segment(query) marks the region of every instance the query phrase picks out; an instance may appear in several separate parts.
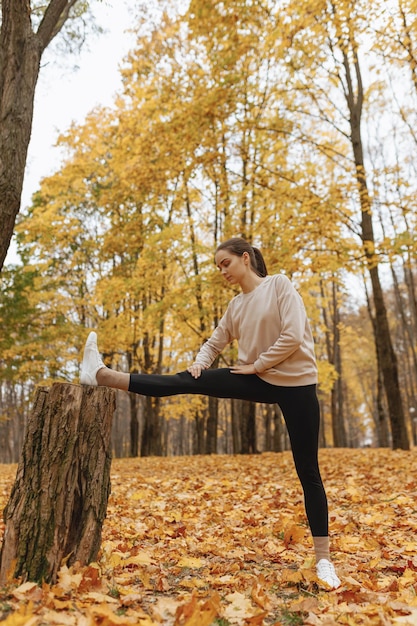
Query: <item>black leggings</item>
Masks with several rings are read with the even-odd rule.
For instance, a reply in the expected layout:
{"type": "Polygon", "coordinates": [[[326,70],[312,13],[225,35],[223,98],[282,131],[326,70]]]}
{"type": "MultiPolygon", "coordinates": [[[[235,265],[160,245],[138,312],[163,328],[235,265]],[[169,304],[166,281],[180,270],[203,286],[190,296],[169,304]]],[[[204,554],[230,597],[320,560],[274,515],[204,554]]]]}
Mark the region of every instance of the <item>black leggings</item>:
{"type": "Polygon", "coordinates": [[[320,414],[319,405],[316,393],[316,385],[289,387],[271,385],[255,375],[232,374],[228,368],[203,370],[200,377],[195,379],[186,371],[171,375],[131,374],[130,378],[129,391],[146,396],[161,397],[183,394],[196,394],[224,398],[232,398],[270,404],[277,403],[282,411],[289,435],[296,470],[303,488],[306,512],[312,534],[316,537],[328,535],[328,509],[327,500],[318,465],[318,445],[320,414]]]}

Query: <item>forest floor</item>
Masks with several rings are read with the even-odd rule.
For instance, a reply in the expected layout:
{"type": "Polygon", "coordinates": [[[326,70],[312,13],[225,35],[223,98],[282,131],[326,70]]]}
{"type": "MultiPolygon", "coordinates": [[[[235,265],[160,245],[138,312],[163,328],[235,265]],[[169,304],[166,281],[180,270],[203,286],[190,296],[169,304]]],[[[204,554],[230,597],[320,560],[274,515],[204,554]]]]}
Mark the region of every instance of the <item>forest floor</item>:
{"type": "MultiPolygon", "coordinates": [[[[339,450],[320,450],[321,468],[328,496],[333,559],[342,584],[338,590],[326,591],[317,584],[311,539],[306,522],[301,492],[290,453],[243,456],[208,456],[114,460],[112,464],[112,488],[98,562],[85,567],[62,565],[56,585],[41,585],[17,580],[0,589],[0,626],[126,626],[221,626],[324,625],[341,624],[390,625],[417,624],[417,448],[409,452],[383,449],[339,450]]],[[[0,510],[7,503],[17,466],[0,467],[0,510]]]]}

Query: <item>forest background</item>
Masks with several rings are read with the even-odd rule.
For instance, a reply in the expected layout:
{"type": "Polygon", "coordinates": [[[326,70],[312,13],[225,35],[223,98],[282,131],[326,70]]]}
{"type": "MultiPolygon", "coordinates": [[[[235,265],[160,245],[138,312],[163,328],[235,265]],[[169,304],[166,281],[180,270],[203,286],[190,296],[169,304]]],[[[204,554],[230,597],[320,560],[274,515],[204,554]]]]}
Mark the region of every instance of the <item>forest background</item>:
{"type": "MultiPolygon", "coordinates": [[[[95,107],[82,124],[74,124],[58,138],[66,157],[54,173],[43,179],[29,206],[21,212],[16,229],[19,262],[2,267],[0,304],[0,463],[17,462],[35,386],[57,380],[78,382],[81,349],[89,330],[96,328],[106,364],[124,371],[167,373],[185,369],[215,327],[233,292],[225,287],[212,259],[216,245],[225,238],[240,234],[262,248],[270,273],[284,272],[292,279],[304,298],[313,329],[320,372],[319,394],[323,418],[321,446],[389,446],[407,449],[417,441],[416,358],[417,307],[415,289],[416,245],[416,204],[417,2],[410,0],[335,1],[193,0],[189,3],[150,3],[141,9],[135,29],[136,41],[122,67],[123,88],[112,107],[95,107]]],[[[151,399],[120,393],[113,426],[113,456],[242,453],[285,450],[289,447],[280,412],[275,407],[197,397],[151,399]]],[[[214,365],[233,365],[237,351],[233,344],[214,365]]]]}

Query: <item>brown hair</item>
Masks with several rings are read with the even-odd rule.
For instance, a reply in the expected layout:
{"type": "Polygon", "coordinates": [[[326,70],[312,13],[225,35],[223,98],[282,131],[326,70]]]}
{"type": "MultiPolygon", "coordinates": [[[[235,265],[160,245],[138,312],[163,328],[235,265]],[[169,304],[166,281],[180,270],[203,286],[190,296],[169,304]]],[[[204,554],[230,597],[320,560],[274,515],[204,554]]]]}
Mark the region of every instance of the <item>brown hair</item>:
{"type": "Polygon", "coordinates": [[[251,267],[258,276],[264,277],[268,274],[265,262],[262,254],[259,249],[253,246],[243,238],[238,237],[234,237],[222,243],[217,247],[216,252],[220,250],[227,250],[231,253],[237,256],[242,256],[246,251],[248,254],[250,259],[251,267]]]}

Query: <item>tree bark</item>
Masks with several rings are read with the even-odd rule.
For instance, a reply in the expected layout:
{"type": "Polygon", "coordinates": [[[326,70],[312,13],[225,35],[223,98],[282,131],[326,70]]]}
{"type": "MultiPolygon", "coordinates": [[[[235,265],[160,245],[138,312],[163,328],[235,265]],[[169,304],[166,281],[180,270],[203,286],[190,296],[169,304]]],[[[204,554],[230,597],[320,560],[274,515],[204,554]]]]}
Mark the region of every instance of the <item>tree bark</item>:
{"type": "Polygon", "coordinates": [[[333,327],[333,362],[338,375],[331,392],[331,403],[332,421],[333,443],[334,447],[347,447],[347,439],[344,418],[344,403],[342,363],[340,341],[340,314],[337,293],[337,284],[333,281],[332,288],[333,327]]]}
{"type": "Polygon", "coordinates": [[[5,533],[0,555],[0,581],[4,582],[11,577],[22,577],[27,580],[54,582],[63,559],[68,557],[68,563],[79,562],[84,565],[96,559],[101,540],[102,525],[105,518],[110,488],[111,446],[111,425],[115,404],[115,392],[108,388],[55,383],[51,388],[38,387],[28,424],[23,449],[10,499],[4,511],[5,533]]]}
{"type": "Polygon", "coordinates": [[[69,10],[78,0],[51,0],[47,6],[37,33],[33,31],[31,21],[31,8],[29,0],[1,0],[2,17],[0,31],[0,222],[2,226],[0,233],[0,271],[3,265],[13,233],[16,218],[20,208],[23,181],[32,126],[34,97],[42,54],[52,39],[60,30],[68,17],[69,10]]]}
{"type": "Polygon", "coordinates": [[[195,421],[195,425],[193,439],[193,454],[199,455],[200,454],[204,454],[205,450],[204,443],[205,425],[207,418],[207,410],[205,409],[201,411],[196,409],[194,416],[195,421]]]}
{"type": "Polygon", "coordinates": [[[274,427],[273,450],[275,452],[281,452],[287,449],[288,447],[286,444],[288,437],[287,431],[284,422],[281,410],[277,404],[273,404],[274,418],[274,427]]]}
{"type": "Polygon", "coordinates": [[[139,456],[139,423],[137,413],[137,404],[136,400],[137,396],[133,394],[129,394],[130,420],[130,457],[134,458],[139,456]]]}
{"type": "Polygon", "coordinates": [[[372,208],[367,185],[361,130],[361,122],[362,108],[364,95],[360,68],[356,45],[352,40],[353,64],[352,72],[347,52],[343,49],[344,66],[346,74],[346,99],[350,115],[351,141],[361,208],[361,237],[368,270],[372,286],[373,301],[375,312],[373,324],[377,349],[377,355],[382,374],[385,392],[387,397],[388,411],[390,421],[393,447],[408,450],[410,446],[400,388],[399,381],[397,358],[393,347],[390,328],[379,275],[378,262],[378,256],[375,250],[375,240],[373,227],[372,208]],[[352,73],[356,78],[357,91],[355,95],[352,73]]]}
{"type": "Polygon", "coordinates": [[[206,430],[205,453],[208,454],[217,454],[217,436],[218,422],[219,406],[219,402],[218,398],[214,397],[208,397],[208,416],[206,424],[206,430]]]}
{"type": "Polygon", "coordinates": [[[145,417],[142,436],[141,447],[141,456],[162,456],[162,434],[160,410],[161,398],[145,397],[144,403],[145,401],[144,415],[145,417]]]}
{"type": "Polygon", "coordinates": [[[240,434],[241,438],[241,448],[240,452],[243,454],[253,454],[257,452],[256,431],[256,403],[244,400],[237,401],[240,411],[240,422],[241,430],[240,434]]]}
{"type": "Polygon", "coordinates": [[[239,400],[235,399],[230,399],[231,407],[231,419],[232,441],[232,446],[233,454],[239,454],[241,450],[240,422],[240,405],[239,400]]]}

